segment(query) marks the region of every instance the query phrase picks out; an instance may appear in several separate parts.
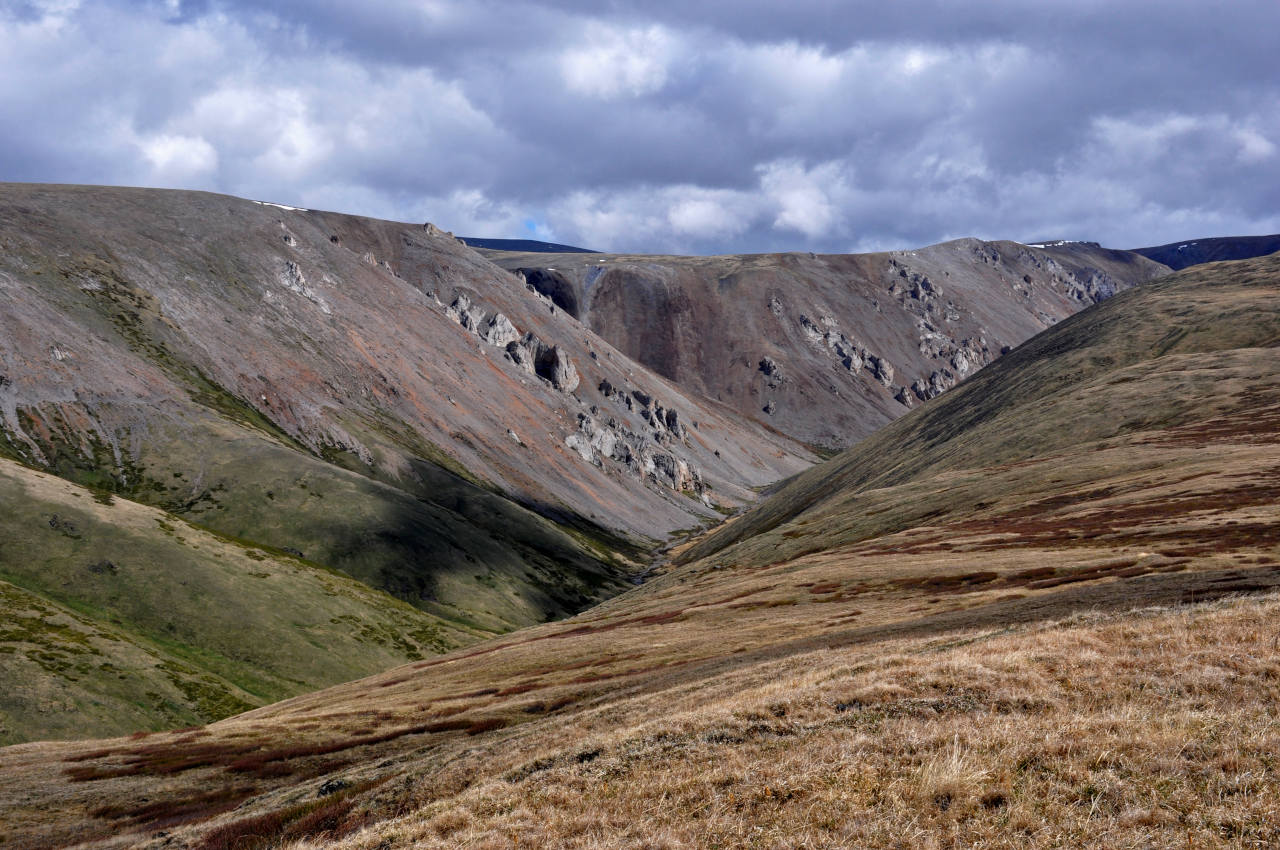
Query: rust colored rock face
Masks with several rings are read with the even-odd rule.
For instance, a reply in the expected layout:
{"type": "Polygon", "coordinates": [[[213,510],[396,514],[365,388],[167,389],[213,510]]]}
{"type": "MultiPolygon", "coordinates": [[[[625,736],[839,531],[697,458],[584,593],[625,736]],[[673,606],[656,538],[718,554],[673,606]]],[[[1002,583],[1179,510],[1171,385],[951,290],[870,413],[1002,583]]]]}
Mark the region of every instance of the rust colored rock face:
{"type": "Polygon", "coordinates": [[[1047,247],[963,239],[914,251],[859,255],[782,254],[714,257],[655,257],[591,254],[540,254],[481,251],[496,263],[523,274],[528,283],[628,355],[684,387],[718,401],[806,443],[835,448],[850,445],[924,400],[934,397],[1042,329],[1122,289],[1166,273],[1168,268],[1128,252],[1105,250],[1089,243],[1062,243],[1047,247]]]}

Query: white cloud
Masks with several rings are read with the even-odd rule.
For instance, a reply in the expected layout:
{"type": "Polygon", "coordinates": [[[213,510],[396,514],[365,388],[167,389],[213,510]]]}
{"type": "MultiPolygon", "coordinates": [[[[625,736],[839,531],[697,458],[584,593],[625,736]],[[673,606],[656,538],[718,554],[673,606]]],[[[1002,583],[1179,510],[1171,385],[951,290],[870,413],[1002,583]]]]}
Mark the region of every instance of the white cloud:
{"type": "Polygon", "coordinates": [[[1250,164],[1259,163],[1271,158],[1276,153],[1276,145],[1256,130],[1247,127],[1237,129],[1234,133],[1239,146],[1238,159],[1243,163],[1250,164]]]}
{"type": "MultiPolygon", "coordinates": [[[[491,199],[481,189],[459,189],[442,198],[433,198],[422,201],[418,207],[422,212],[420,219],[445,223],[445,228],[461,235],[480,237],[514,238],[522,236],[527,218],[516,205],[491,199]]],[[[549,238],[550,232],[544,230],[544,234],[549,238]]]]}
{"type": "Polygon", "coordinates": [[[140,145],[158,181],[165,185],[180,186],[206,177],[216,170],[218,162],[218,154],[211,144],[202,137],[164,134],[141,140],[140,145]]]}
{"type": "Polygon", "coordinates": [[[667,82],[669,66],[677,50],[676,41],[665,28],[656,25],[643,28],[621,29],[598,23],[594,23],[586,28],[582,37],[585,43],[568,48],[560,55],[559,64],[564,82],[570,90],[592,97],[610,99],[624,95],[639,96],[658,92],[667,82]]]}
{"type": "Polygon", "coordinates": [[[842,81],[863,50],[858,47],[834,56],[820,47],[803,45],[793,42],[736,45],[731,55],[736,66],[734,70],[758,84],[775,89],[776,93],[788,92],[806,97],[824,94],[842,81]]]}
{"type": "Polygon", "coordinates": [[[945,51],[926,46],[913,46],[904,50],[899,58],[899,67],[901,72],[908,76],[917,76],[946,61],[947,55],[945,51]]]}
{"type": "Polygon", "coordinates": [[[793,160],[775,161],[758,167],[761,189],[777,211],[773,221],[773,227],[796,231],[811,239],[828,236],[843,224],[842,202],[848,199],[851,193],[844,164],[837,162],[829,162],[807,170],[801,162],[793,160]]]}
{"type": "Polygon", "coordinates": [[[1204,128],[1208,122],[1202,117],[1174,113],[1156,118],[1102,116],[1094,120],[1094,135],[1100,143],[1110,148],[1111,152],[1122,156],[1129,160],[1148,160],[1162,157],[1182,137],[1204,128]]]}

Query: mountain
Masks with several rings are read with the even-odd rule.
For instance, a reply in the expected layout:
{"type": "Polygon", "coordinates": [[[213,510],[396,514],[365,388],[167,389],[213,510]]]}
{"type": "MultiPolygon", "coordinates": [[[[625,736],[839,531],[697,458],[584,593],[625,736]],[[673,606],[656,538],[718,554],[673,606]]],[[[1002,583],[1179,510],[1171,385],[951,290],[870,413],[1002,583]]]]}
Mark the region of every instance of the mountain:
{"type": "Polygon", "coordinates": [[[31,744],[8,748],[0,762],[0,825],[10,846],[264,847],[310,841],[341,848],[492,846],[898,846],[1015,846],[1106,842],[1127,846],[1267,845],[1275,839],[1274,622],[1280,611],[1280,257],[1200,266],[1128,291],[1067,318],[835,458],[802,473],[757,506],[683,549],[654,579],[563,622],[544,624],[195,729],[97,742],[31,744]]]}
{"type": "Polygon", "coordinates": [[[1246,259],[1267,255],[1280,251],[1280,234],[1264,236],[1224,237],[1207,238],[1152,247],[1133,249],[1133,253],[1139,254],[1178,271],[1201,263],[1246,259]]]}
{"type": "Polygon", "coordinates": [[[658,544],[755,500],[757,489],[806,467],[815,457],[794,441],[683,390],[625,357],[544,298],[433,226],[399,224],[192,192],[5,184],[0,192],[0,482],[22,509],[8,511],[0,574],[31,614],[4,612],[19,650],[6,660],[32,688],[4,705],[3,740],[71,733],[83,705],[100,702],[82,730],[97,734],[204,720],[378,669],[413,656],[574,613],[626,588],[658,544]],[[100,662],[147,674],[123,690],[96,660],[82,671],[67,657],[63,627],[111,635],[128,662],[102,649],[100,662]],[[163,665],[176,657],[227,699],[182,698],[163,665]],[[333,569],[378,591],[355,602],[304,603],[329,585],[349,597],[351,583],[325,578],[333,569]],[[240,652],[228,638],[239,627],[275,648],[240,652]],[[300,615],[271,576],[298,574],[300,615]],[[52,491],[37,474],[54,474],[80,489],[52,491]],[[145,692],[167,709],[123,704],[145,692]],[[303,643],[331,658],[304,660],[303,643]],[[431,637],[384,640],[387,631],[431,637]],[[114,517],[145,517],[114,530],[114,517]],[[94,499],[121,505],[104,516],[94,499]],[[222,626],[205,621],[212,604],[222,626]]]}
{"type": "Polygon", "coordinates": [[[470,247],[502,251],[533,253],[598,253],[592,250],[556,243],[551,243],[537,240],[490,238],[458,237],[460,241],[470,247]]]}
{"type": "Polygon", "coordinates": [[[780,254],[712,257],[667,257],[597,254],[559,254],[482,251],[492,261],[512,271],[624,353],[685,388],[721,402],[802,442],[829,450],[849,446],[924,401],[933,398],[1037,332],[1110,295],[1169,272],[1166,267],[1130,253],[1103,249],[1093,243],[1063,242],[1042,246],[963,239],[912,251],[857,255],[780,254]]]}
{"type": "MultiPolygon", "coordinates": [[[[1112,537],[1179,556],[1207,554],[1199,543],[1183,554],[1178,539],[1207,537],[1214,530],[1190,526],[1225,509],[1266,503],[1273,488],[1266,484],[1280,377],[1274,355],[1280,344],[1280,301],[1275,297],[1280,257],[1204,269],[1194,268],[1120,295],[1036,337],[931,406],[890,425],[839,458],[795,477],[766,503],[704,539],[681,556],[686,560],[720,554],[740,560],[747,546],[760,553],[753,560],[787,558],[809,547],[831,549],[921,526],[933,540],[902,545],[943,552],[962,544],[946,542],[948,527],[999,537],[1002,520],[1014,529],[1027,513],[1060,516],[1036,532],[1049,539],[1064,534],[1097,547],[1112,537]],[[1187,494],[1148,495],[1154,479],[1175,475],[1197,483],[1187,494]],[[884,511],[876,493],[915,494],[884,511]]],[[[1268,529],[1270,521],[1237,530],[1243,534],[1268,529]]],[[[1235,531],[1223,533],[1222,546],[1230,549],[1235,531]]]]}

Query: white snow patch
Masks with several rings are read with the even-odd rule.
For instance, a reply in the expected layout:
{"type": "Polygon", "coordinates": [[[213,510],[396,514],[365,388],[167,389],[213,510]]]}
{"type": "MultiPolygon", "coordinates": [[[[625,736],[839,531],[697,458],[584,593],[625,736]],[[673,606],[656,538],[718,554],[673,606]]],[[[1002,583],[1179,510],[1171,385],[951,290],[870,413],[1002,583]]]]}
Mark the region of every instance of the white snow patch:
{"type": "Polygon", "coordinates": [[[311,210],[269,202],[253,200],[252,203],[265,206],[277,208],[289,211],[299,211],[308,212],[311,210]]]}

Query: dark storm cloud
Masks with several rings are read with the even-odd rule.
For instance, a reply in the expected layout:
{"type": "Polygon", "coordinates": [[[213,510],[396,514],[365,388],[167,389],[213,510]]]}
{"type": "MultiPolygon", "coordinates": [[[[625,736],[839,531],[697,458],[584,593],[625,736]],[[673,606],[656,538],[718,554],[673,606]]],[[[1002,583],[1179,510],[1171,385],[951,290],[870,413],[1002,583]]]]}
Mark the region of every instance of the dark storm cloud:
{"type": "Polygon", "coordinates": [[[332,0],[0,1],[0,179],[182,186],[409,220],[428,219],[467,235],[536,236],[608,249],[665,251],[850,250],[911,246],[969,234],[996,239],[1089,238],[1124,247],[1206,235],[1280,231],[1280,65],[1272,54],[1280,7],[1268,2],[897,2],[892,4],[726,0],[624,2],[400,0],[354,4],[332,0]]]}

